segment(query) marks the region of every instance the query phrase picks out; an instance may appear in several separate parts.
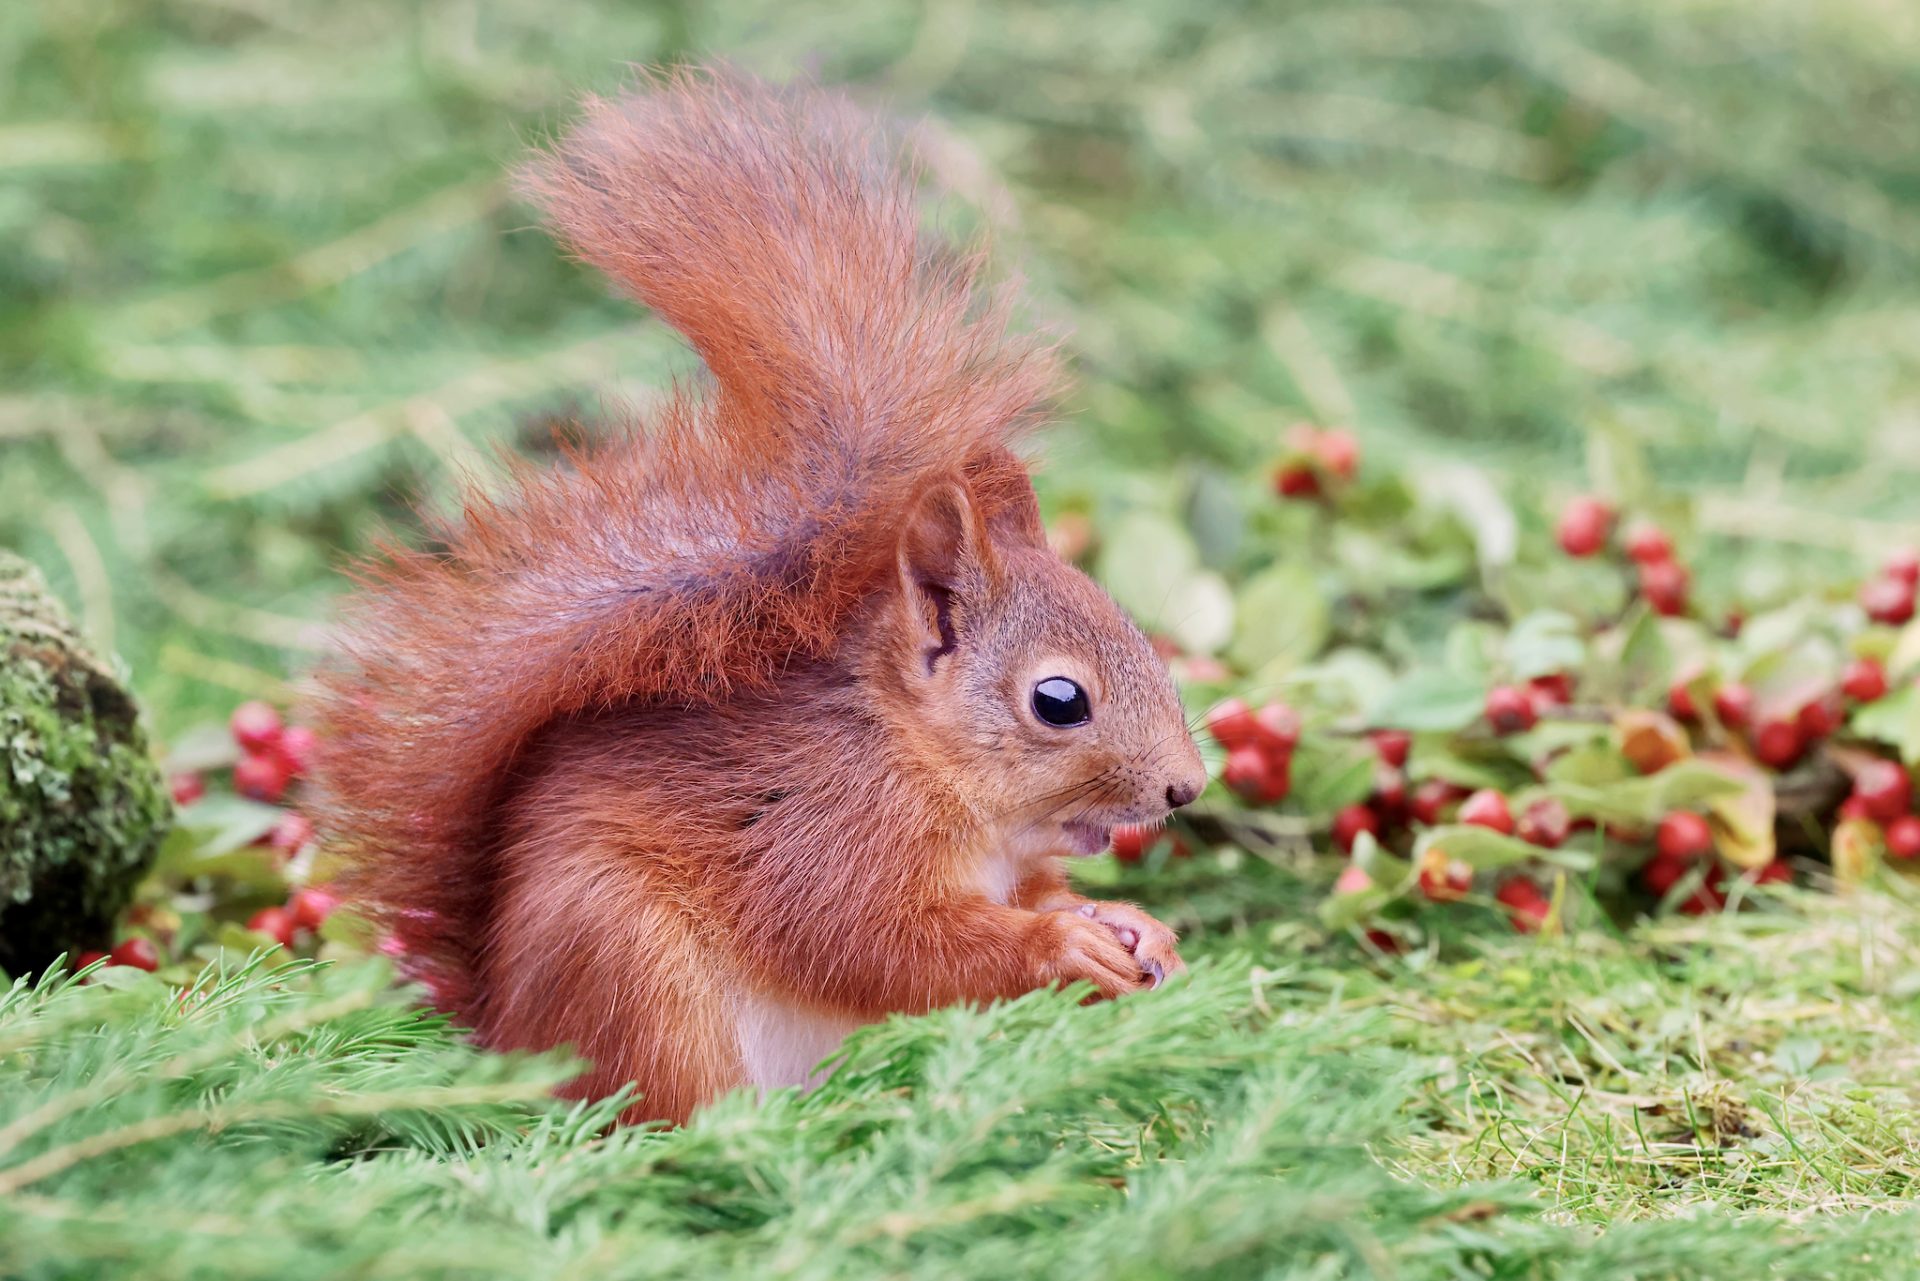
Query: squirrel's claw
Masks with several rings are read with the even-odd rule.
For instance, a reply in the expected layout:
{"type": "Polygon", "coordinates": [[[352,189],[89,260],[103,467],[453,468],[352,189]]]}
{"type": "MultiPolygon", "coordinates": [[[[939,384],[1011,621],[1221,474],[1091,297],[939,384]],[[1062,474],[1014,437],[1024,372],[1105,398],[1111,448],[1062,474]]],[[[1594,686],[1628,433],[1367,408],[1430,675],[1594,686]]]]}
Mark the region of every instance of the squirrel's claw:
{"type": "Polygon", "coordinates": [[[1176,935],[1166,926],[1132,903],[1090,901],[1080,904],[1076,910],[1079,915],[1107,927],[1117,941],[1130,952],[1149,982],[1147,986],[1153,989],[1161,986],[1167,975],[1185,969],[1178,955],[1176,935]]]}

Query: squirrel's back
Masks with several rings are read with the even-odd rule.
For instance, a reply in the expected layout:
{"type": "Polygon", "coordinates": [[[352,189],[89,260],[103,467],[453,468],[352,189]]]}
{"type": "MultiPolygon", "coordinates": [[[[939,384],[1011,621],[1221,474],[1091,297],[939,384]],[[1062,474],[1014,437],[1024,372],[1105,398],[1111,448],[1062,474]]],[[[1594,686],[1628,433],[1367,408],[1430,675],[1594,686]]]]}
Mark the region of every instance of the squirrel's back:
{"type": "Polygon", "coordinates": [[[557,469],[516,468],[500,494],[471,491],[434,552],[389,547],[365,568],[342,620],[338,656],[317,675],[323,821],[349,864],[347,887],[456,1012],[464,1013],[492,898],[501,805],[526,744],[546,726],[589,710],[647,701],[688,706],[770,689],[793,663],[831,661],[847,624],[892,570],[902,521],[929,489],[967,475],[984,503],[1031,504],[1031,491],[1006,442],[1053,391],[1053,362],[1046,346],[1007,337],[1005,297],[979,287],[980,260],[929,239],[900,150],[833,94],[770,88],[726,73],[686,71],[648,80],[619,98],[591,102],[582,121],[524,174],[523,184],[567,244],[685,335],[711,375],[700,388],[680,390],[606,444],[574,450],[557,469]]]}

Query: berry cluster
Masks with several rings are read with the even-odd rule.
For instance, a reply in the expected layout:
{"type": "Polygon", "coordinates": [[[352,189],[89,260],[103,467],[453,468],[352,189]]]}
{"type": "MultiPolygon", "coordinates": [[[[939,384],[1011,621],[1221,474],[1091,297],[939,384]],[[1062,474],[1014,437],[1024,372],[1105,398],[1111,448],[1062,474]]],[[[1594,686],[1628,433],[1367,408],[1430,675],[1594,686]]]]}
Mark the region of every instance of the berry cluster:
{"type": "Polygon", "coordinates": [[[1240,699],[1230,699],[1216,706],[1206,717],[1207,730],[1228,752],[1221,780],[1248,803],[1270,805],[1285,799],[1291,789],[1292,758],[1301,734],[1300,716],[1286,705],[1271,701],[1255,711],[1240,699]]]}
{"type": "Polygon", "coordinates": [[[1851,792],[1840,807],[1839,816],[1842,821],[1863,825],[1870,834],[1877,834],[1887,854],[1901,861],[1920,859],[1920,815],[1914,814],[1911,775],[1896,762],[1875,757],[1859,761],[1854,767],[1851,792]]]}
{"type": "Polygon", "coordinates": [[[1865,584],[1858,595],[1861,607],[1874,622],[1894,626],[1904,625],[1912,620],[1915,614],[1916,589],[1920,587],[1920,552],[1910,548],[1896,551],[1884,564],[1879,575],[1865,584]]]}
{"type": "MultiPolygon", "coordinates": [[[[248,825],[236,837],[268,855],[268,877],[287,886],[284,902],[254,910],[245,920],[246,929],[288,948],[316,936],[337,905],[337,896],[325,885],[307,883],[318,849],[313,821],[293,808],[249,809],[236,819],[225,812],[206,814],[205,823],[223,832],[231,822],[248,825]]],[[[313,766],[319,740],[310,728],[287,724],[271,705],[251,700],[234,709],[226,726],[235,752],[230,777],[233,792],[249,800],[276,807],[288,804],[313,766]]],[[[177,910],[164,898],[147,897],[129,913],[128,923],[142,932],[123,938],[110,953],[81,952],[79,967],[97,960],[155,971],[169,958],[183,959],[215,929],[215,922],[189,910],[177,910]]],[[[172,798],[183,811],[182,823],[190,828],[196,825],[196,806],[208,796],[210,775],[197,769],[171,775],[172,798]]],[[[201,900],[211,890],[218,899],[223,885],[198,876],[190,883],[173,887],[201,900]]],[[[262,877],[257,867],[237,879],[233,886],[257,903],[262,877]]]]}
{"type": "MultiPolygon", "coordinates": [[[[271,705],[257,700],[242,703],[230,716],[228,728],[239,755],[230,772],[233,790],[242,797],[268,804],[279,804],[288,798],[290,788],[310,773],[318,746],[317,736],[308,726],[288,725],[271,705]]],[[[289,809],[261,841],[290,859],[308,847],[315,837],[311,820],[289,809]]],[[[170,781],[173,798],[183,808],[201,799],[208,792],[206,776],[196,771],[173,774],[170,781]]]]}
{"type": "MultiPolygon", "coordinates": [[[[1672,540],[1656,523],[1642,520],[1627,528],[1620,547],[1635,568],[1639,593],[1656,613],[1668,617],[1684,615],[1689,609],[1690,572],[1675,558],[1672,540]]],[[[1576,498],[1563,509],[1556,532],[1559,545],[1570,557],[1587,558],[1601,554],[1608,545],[1616,520],[1614,510],[1602,499],[1589,495],[1576,498]]]]}
{"type": "Polygon", "coordinates": [[[1284,455],[1274,470],[1272,482],[1275,492],[1284,498],[1301,499],[1320,497],[1333,487],[1350,483],[1357,474],[1360,458],[1359,440],[1350,432],[1340,429],[1321,429],[1309,424],[1298,424],[1288,432],[1284,455]]]}

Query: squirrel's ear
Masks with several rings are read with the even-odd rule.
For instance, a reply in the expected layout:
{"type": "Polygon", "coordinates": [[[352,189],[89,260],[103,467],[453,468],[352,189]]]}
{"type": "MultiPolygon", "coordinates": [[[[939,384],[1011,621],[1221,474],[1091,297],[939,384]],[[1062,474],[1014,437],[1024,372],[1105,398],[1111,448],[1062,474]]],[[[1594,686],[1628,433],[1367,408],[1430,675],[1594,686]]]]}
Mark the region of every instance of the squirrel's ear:
{"type": "Polygon", "coordinates": [[[1027,465],[1012,449],[1002,446],[987,454],[969,469],[968,481],[976,505],[999,546],[1024,545],[1043,549],[1047,544],[1046,531],[1027,465]]]}
{"type": "Polygon", "coordinates": [[[987,528],[968,488],[956,482],[943,484],[926,493],[902,529],[897,560],[904,623],[922,655],[926,672],[931,673],[939,659],[954,651],[968,611],[986,591],[998,569],[987,528]]]}

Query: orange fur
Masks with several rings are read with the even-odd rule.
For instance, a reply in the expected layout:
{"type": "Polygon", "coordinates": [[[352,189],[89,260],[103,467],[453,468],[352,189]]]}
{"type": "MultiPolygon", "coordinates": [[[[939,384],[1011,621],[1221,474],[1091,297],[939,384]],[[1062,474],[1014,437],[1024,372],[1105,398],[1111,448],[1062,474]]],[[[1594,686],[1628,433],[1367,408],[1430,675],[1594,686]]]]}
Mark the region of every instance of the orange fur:
{"type": "MultiPolygon", "coordinates": [[[[595,1095],[637,1080],[644,1098],[627,1116],[677,1119],[728,1087],[796,1078],[853,1023],[1085,977],[1109,995],[1144,984],[1147,943],[1068,896],[1023,906],[1022,888],[1051,881],[1062,848],[1119,821],[1154,821],[1205,781],[1170,684],[1143,638],[1096,588],[1046,551],[1024,466],[1007,445],[1054,390],[1050,352],[1006,335],[1006,303],[977,289],[978,262],[921,237],[913,187],[884,139],[837,98],[766,88],[724,73],[681,73],[589,107],[585,120],[525,177],[564,240],[688,336],[713,378],[705,394],[677,393],[636,430],[544,473],[521,469],[503,498],[469,497],[440,554],[389,548],[346,610],[339,655],[319,673],[321,815],[351,865],[346,884],[443,1004],[499,1047],[574,1046],[594,1064],[572,1089],[595,1095]],[[1065,732],[1023,714],[1033,681],[1060,673],[1083,682],[1100,712],[1091,725],[1065,732]]],[[[1151,945],[1165,969],[1172,936],[1151,945]]]]}

